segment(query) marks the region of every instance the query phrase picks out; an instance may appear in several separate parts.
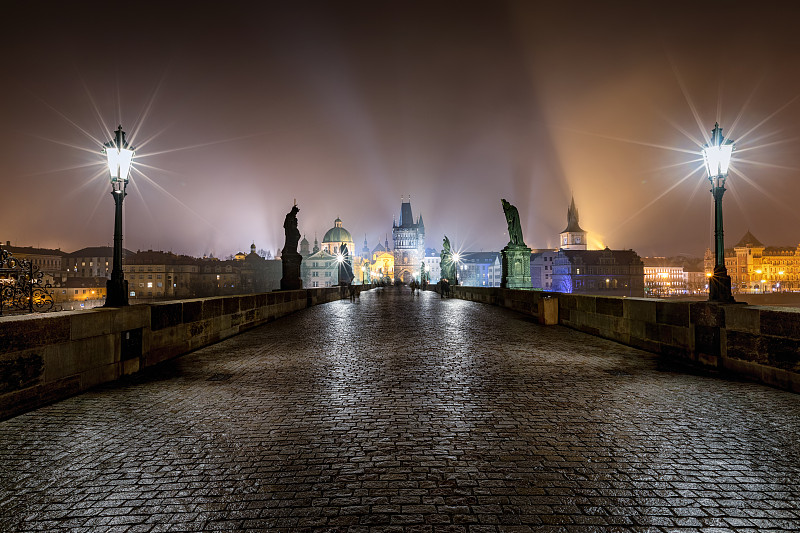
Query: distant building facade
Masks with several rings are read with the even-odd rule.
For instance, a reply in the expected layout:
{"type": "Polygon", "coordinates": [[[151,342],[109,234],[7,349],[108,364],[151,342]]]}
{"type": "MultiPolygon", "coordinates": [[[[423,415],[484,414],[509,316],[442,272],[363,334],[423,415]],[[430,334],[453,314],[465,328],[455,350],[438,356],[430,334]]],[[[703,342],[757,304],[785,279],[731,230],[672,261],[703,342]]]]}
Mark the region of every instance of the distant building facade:
{"type": "Polygon", "coordinates": [[[684,269],[684,264],[678,260],[662,257],[642,257],[644,268],[645,292],[645,296],[660,297],[666,297],[678,295],[684,295],[689,293],[689,284],[688,273],[684,269]]]}
{"type": "MultiPolygon", "coordinates": [[[[63,257],[62,261],[65,277],[101,277],[110,278],[110,274],[113,267],[113,247],[87,247],[67,254],[63,257]]],[[[133,252],[123,248],[122,252],[124,265],[127,259],[133,252]]]]}
{"type": "Polygon", "coordinates": [[[460,285],[482,287],[499,287],[502,274],[502,261],[500,253],[496,252],[462,252],[457,267],[458,282],[460,285]]]}
{"type": "Polygon", "coordinates": [[[558,250],[536,250],[532,251],[530,264],[531,270],[531,276],[532,288],[549,291],[553,290],[553,268],[554,260],[558,253],[558,250]]]}
{"type": "Polygon", "coordinates": [[[430,283],[438,283],[441,278],[441,253],[434,248],[426,248],[425,253],[424,261],[427,274],[427,278],[430,283]]]}
{"type": "Polygon", "coordinates": [[[123,272],[128,283],[129,297],[130,301],[157,299],[176,299],[205,296],[199,289],[200,284],[200,259],[184,255],[179,255],[168,252],[148,250],[130,254],[126,258],[123,265],[123,272]]]}
{"type": "Polygon", "coordinates": [[[318,288],[329,287],[337,285],[339,280],[338,273],[338,263],[335,256],[329,253],[323,249],[306,257],[301,264],[301,276],[304,288],[318,288]]]}
{"type": "Polygon", "coordinates": [[[636,296],[640,297],[644,295],[644,266],[640,257],[632,250],[612,250],[606,248],[602,250],[560,250],[553,262],[552,290],[566,293],[607,295],[616,296],[636,296]]]}
{"type": "Polygon", "coordinates": [[[423,219],[421,214],[416,222],[414,220],[409,196],[409,200],[401,199],[401,208],[399,224],[393,222],[394,262],[394,279],[407,283],[419,278],[420,265],[425,255],[425,231],[423,219]]]}
{"type": "MultiPolygon", "coordinates": [[[[783,247],[765,246],[748,230],[733,249],[725,249],[725,264],[732,282],[732,288],[734,292],[745,293],[763,293],[767,292],[800,291],[800,245],[783,247]]],[[[706,254],[705,269],[707,274],[713,272],[714,261],[710,249],[706,254]]]]}

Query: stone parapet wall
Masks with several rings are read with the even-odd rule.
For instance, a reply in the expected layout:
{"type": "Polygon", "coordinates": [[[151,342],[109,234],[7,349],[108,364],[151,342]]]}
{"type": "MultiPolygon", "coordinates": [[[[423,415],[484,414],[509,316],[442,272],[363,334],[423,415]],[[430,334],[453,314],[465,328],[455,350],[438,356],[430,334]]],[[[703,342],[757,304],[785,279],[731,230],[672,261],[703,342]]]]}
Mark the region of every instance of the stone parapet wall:
{"type": "Polygon", "coordinates": [[[565,294],[561,293],[458,286],[451,288],[454,297],[505,307],[536,317],[543,323],[548,323],[542,313],[544,299],[555,298],[558,302],[558,324],[659,354],[672,359],[727,371],[745,378],[800,393],[800,309],[733,304],[725,305],[701,302],[565,294]]]}
{"type": "MultiPolygon", "coordinates": [[[[338,287],[183,300],[129,306],[122,308],[97,308],[85,311],[69,311],[6,317],[0,318],[0,420],[73,395],[99,384],[105,383],[210,344],[304,308],[348,297],[338,287]]],[[[368,290],[371,285],[357,286],[357,291],[368,290]]]]}

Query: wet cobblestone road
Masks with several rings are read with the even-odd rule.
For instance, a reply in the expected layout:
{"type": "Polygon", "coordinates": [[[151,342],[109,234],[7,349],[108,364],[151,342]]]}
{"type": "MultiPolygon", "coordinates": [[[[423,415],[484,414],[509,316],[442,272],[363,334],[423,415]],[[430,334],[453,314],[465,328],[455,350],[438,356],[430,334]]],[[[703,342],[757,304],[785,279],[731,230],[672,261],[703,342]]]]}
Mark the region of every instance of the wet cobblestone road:
{"type": "Polygon", "coordinates": [[[510,311],[460,300],[441,300],[432,292],[413,297],[407,289],[380,289],[363,294],[358,302],[340,301],[308,309],[181,358],[151,372],[0,423],[0,531],[180,531],[325,529],[332,531],[800,531],[800,396],[762,386],[663,370],[651,354],[559,327],[544,327],[510,311]]]}

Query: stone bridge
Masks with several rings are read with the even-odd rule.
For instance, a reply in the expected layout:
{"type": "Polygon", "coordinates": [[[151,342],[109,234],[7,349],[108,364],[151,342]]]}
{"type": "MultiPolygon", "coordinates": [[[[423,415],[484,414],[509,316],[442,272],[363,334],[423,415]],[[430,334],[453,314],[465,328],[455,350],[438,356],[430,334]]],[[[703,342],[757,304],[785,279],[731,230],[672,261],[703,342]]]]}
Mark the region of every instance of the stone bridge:
{"type": "Polygon", "coordinates": [[[401,531],[462,532],[495,531],[800,531],[800,395],[767,386],[672,368],[656,355],[561,326],[542,326],[533,318],[504,308],[397,288],[366,291],[355,301],[342,300],[310,307],[88,392],[0,422],[0,531],[121,531],[130,532],[239,530],[401,531]]]}

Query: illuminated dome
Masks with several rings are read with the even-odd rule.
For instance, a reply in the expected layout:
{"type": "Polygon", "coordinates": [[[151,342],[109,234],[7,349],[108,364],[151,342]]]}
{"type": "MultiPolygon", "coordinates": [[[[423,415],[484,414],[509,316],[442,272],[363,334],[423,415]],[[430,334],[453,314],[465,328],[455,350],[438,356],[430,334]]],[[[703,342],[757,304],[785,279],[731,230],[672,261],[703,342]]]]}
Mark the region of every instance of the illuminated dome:
{"type": "Polygon", "coordinates": [[[342,221],[337,217],[334,224],[334,227],[328,230],[324,236],[322,243],[322,249],[328,253],[335,254],[339,251],[341,244],[346,244],[349,254],[354,254],[354,245],[352,237],[349,231],[342,227],[342,221]]]}
{"type": "Polygon", "coordinates": [[[322,243],[348,243],[352,244],[353,240],[349,231],[342,227],[342,222],[338,217],[335,221],[335,226],[327,231],[323,239],[322,243]]]}

